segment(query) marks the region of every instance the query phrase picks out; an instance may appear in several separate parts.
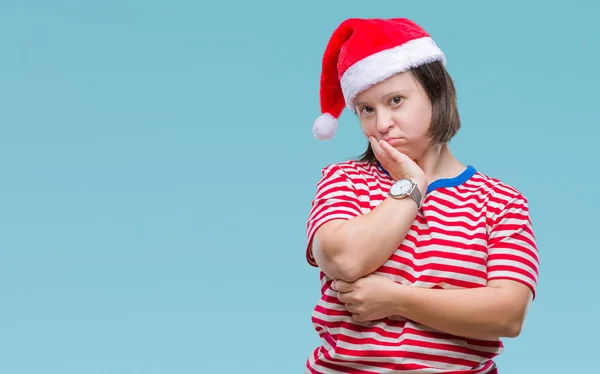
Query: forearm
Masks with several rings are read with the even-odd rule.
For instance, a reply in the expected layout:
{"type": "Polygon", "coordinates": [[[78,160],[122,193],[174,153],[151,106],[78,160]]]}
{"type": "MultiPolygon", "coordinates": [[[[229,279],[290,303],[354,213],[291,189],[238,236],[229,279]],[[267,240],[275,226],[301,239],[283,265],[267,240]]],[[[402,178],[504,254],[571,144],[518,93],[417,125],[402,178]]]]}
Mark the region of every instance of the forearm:
{"type": "Polygon", "coordinates": [[[318,239],[313,249],[313,253],[318,264],[327,275],[335,279],[342,279],[346,281],[352,281],[372,273],[385,263],[404,240],[417,214],[417,205],[410,198],[400,199],[395,199],[388,197],[369,213],[344,221],[318,239]]]}
{"type": "Polygon", "coordinates": [[[527,306],[514,302],[514,290],[491,287],[485,287],[470,289],[431,289],[403,286],[399,285],[395,298],[396,302],[393,314],[398,315],[446,333],[458,336],[476,339],[494,339],[504,337],[516,337],[520,332],[526,311],[527,306]]]}

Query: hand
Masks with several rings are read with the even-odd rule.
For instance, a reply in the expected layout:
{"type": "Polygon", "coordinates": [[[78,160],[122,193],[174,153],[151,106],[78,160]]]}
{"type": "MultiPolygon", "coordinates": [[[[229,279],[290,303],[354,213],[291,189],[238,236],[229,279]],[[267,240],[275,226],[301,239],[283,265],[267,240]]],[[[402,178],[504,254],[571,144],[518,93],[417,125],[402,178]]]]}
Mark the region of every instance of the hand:
{"type": "Polygon", "coordinates": [[[427,183],[427,179],[422,169],[411,159],[406,155],[402,153],[385,141],[381,139],[378,143],[374,137],[369,137],[370,144],[377,159],[395,181],[404,178],[410,179],[418,185],[422,192],[426,191],[427,183]]]}
{"type": "Polygon", "coordinates": [[[398,301],[396,295],[398,289],[401,285],[386,277],[376,274],[371,274],[352,283],[337,280],[332,283],[332,289],[338,291],[338,299],[345,304],[346,309],[353,314],[353,318],[358,321],[372,321],[388,317],[394,314],[395,305],[398,301]]]}

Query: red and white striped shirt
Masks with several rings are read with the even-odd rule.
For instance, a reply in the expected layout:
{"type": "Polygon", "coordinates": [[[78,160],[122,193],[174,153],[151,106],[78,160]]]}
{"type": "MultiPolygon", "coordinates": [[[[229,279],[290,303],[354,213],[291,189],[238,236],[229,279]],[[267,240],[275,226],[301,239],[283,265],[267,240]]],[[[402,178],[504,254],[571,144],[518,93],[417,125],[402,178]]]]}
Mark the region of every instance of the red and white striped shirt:
{"type": "MultiPolygon", "coordinates": [[[[514,188],[479,172],[470,166],[456,178],[439,180],[430,184],[424,203],[403,243],[377,272],[405,285],[430,288],[472,288],[484,286],[491,279],[512,279],[528,285],[535,294],[537,284],[539,261],[526,198],[514,188]]],[[[493,358],[503,351],[501,340],[479,340],[450,335],[401,317],[393,317],[371,322],[354,321],[330,286],[332,280],[321,272],[321,297],[312,314],[313,324],[323,343],[313,351],[306,362],[306,373],[497,373],[493,358]]],[[[309,244],[319,226],[333,219],[349,219],[371,211],[387,197],[392,180],[380,165],[363,162],[348,161],[328,166],[323,169],[307,222],[307,237],[309,244]]],[[[307,260],[313,266],[317,266],[311,252],[307,249],[307,260]]]]}

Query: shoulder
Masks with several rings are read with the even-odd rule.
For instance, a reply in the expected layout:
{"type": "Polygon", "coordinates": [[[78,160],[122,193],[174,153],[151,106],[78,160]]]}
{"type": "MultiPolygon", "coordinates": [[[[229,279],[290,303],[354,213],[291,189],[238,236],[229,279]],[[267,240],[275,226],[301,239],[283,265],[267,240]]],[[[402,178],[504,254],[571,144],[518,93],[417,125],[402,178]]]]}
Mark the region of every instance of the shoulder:
{"type": "Polygon", "coordinates": [[[335,176],[346,178],[351,181],[364,180],[369,177],[384,173],[380,170],[379,171],[376,164],[361,161],[349,160],[341,162],[329,164],[321,169],[321,173],[323,178],[335,176]]]}
{"type": "Polygon", "coordinates": [[[496,177],[492,177],[479,171],[473,177],[473,181],[479,185],[480,190],[485,197],[486,215],[491,226],[492,225],[502,219],[507,218],[517,218],[527,220],[529,219],[529,205],[527,197],[515,186],[505,182],[496,177]]]}
{"type": "Polygon", "coordinates": [[[496,177],[493,177],[478,170],[473,177],[473,181],[478,184],[479,188],[491,199],[496,199],[506,201],[522,200],[527,202],[527,199],[521,191],[514,186],[503,181],[496,177]]]}

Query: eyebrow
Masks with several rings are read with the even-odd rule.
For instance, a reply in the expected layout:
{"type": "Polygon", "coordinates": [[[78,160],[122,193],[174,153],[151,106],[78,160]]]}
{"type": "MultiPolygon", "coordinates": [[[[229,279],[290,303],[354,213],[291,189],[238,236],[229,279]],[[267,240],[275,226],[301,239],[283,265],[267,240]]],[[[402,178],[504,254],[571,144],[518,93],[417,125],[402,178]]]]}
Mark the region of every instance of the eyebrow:
{"type": "MultiPolygon", "coordinates": [[[[398,90],[390,92],[387,93],[381,96],[381,100],[383,100],[390,97],[397,96],[397,95],[404,96],[410,92],[412,90],[408,89],[403,89],[405,90],[398,90]]],[[[366,105],[366,103],[360,101],[356,101],[354,105],[356,107],[364,105],[366,105]]]]}
{"type": "Polygon", "coordinates": [[[399,90],[390,92],[386,94],[381,97],[382,100],[390,97],[399,95],[403,96],[407,94],[412,90],[409,89],[402,89],[404,90],[399,90]]]}

